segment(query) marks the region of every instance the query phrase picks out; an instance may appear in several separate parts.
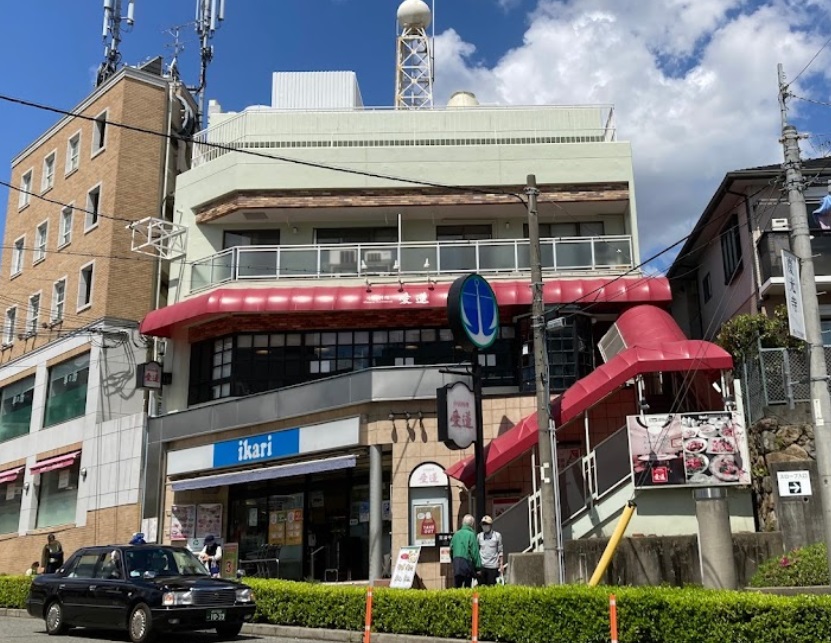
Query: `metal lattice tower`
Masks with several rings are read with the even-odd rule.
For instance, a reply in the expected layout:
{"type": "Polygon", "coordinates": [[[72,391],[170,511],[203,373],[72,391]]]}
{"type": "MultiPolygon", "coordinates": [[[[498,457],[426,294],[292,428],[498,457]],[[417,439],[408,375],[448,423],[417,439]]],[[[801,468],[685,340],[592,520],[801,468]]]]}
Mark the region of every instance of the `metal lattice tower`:
{"type": "Polygon", "coordinates": [[[396,88],[395,105],[396,109],[416,109],[431,108],[433,104],[433,78],[432,39],[426,32],[432,21],[432,11],[423,0],[404,0],[398,8],[397,17],[399,28],[396,57],[396,88]]]}
{"type": "Polygon", "coordinates": [[[104,60],[99,67],[96,79],[96,86],[99,86],[110,77],[115,74],[121,61],[121,54],[119,49],[121,41],[122,22],[126,22],[127,26],[132,27],[134,23],[134,0],[128,0],[126,17],[122,15],[122,0],[103,0],[104,14],[102,34],[104,45],[104,60]]]}

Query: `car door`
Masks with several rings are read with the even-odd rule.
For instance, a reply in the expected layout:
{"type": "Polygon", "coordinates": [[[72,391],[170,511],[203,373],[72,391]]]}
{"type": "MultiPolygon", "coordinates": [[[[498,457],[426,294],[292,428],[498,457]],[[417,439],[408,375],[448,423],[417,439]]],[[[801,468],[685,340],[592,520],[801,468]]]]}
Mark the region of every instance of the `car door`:
{"type": "Polygon", "coordinates": [[[89,587],[94,581],[95,571],[100,552],[92,551],[85,551],[79,555],[72,565],[68,567],[64,576],[57,581],[57,594],[63,605],[65,621],[76,625],[92,625],[88,608],[88,599],[89,587]]]}
{"type": "Polygon", "coordinates": [[[97,561],[94,582],[90,583],[89,594],[86,599],[91,617],[97,627],[119,629],[125,627],[127,616],[127,607],[132,591],[132,586],[126,577],[124,563],[121,550],[117,549],[111,549],[100,554],[97,561]]]}

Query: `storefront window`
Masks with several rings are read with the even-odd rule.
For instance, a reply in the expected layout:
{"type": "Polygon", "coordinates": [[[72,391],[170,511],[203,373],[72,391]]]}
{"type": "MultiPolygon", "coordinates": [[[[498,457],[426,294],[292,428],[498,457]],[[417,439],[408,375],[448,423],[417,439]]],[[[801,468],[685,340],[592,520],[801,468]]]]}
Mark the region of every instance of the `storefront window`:
{"type": "Polygon", "coordinates": [[[14,481],[0,486],[0,534],[6,534],[15,533],[18,531],[22,494],[22,490],[17,481],[14,481]]]}
{"type": "Polygon", "coordinates": [[[29,433],[30,426],[35,377],[31,376],[7,386],[0,391],[0,443],[29,433]]]}
{"type": "Polygon", "coordinates": [[[89,353],[83,355],[54,366],[50,369],[44,426],[51,426],[85,414],[89,371],[89,353]]]}
{"type": "Polygon", "coordinates": [[[75,523],[77,498],[80,469],[80,459],[76,459],[72,466],[40,474],[40,482],[38,494],[38,504],[36,528],[40,528],[75,523]]]}
{"type": "MultiPolygon", "coordinates": [[[[468,356],[457,349],[450,330],[437,328],[410,329],[354,330],[338,330],[280,333],[243,334],[200,342],[192,346],[189,405],[232,396],[243,396],[281,388],[336,375],[376,367],[447,364],[467,360],[468,356]]],[[[517,385],[515,333],[513,326],[500,329],[500,337],[488,351],[480,356],[486,385],[495,386],[517,385]]]]}

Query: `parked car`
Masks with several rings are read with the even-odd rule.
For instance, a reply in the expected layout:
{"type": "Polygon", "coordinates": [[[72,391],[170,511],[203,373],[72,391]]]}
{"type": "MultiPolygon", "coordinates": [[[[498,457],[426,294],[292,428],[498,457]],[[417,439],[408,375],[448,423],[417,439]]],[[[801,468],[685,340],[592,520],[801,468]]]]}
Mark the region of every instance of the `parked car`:
{"type": "Polygon", "coordinates": [[[44,574],[34,578],[26,603],[30,616],[44,619],[48,635],[58,635],[75,626],[101,629],[126,630],[132,643],[147,643],[159,633],[169,631],[190,631],[214,629],[222,640],[233,639],[238,635],[244,622],[251,620],[255,611],[254,595],[251,589],[240,582],[211,577],[207,569],[192,552],[184,548],[156,545],[81,547],[55,574],[44,574]]]}

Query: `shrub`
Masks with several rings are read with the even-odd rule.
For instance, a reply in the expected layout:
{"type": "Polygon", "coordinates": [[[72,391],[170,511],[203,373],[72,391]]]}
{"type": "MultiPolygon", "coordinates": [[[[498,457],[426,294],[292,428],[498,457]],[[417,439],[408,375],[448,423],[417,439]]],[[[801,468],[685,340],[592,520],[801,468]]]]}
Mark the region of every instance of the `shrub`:
{"type": "Polygon", "coordinates": [[[794,550],[783,555],[775,557],[761,564],[749,582],[752,587],[791,587],[829,585],[829,575],[825,543],[819,543],[800,549],[794,550]]]}
{"type": "Polygon", "coordinates": [[[0,608],[25,609],[25,600],[28,594],[31,578],[23,576],[2,576],[0,579],[0,608]]]}
{"type": "MultiPolygon", "coordinates": [[[[480,640],[520,643],[561,640],[573,643],[601,643],[609,640],[608,596],[615,592],[618,600],[619,639],[623,643],[720,643],[727,641],[734,643],[806,643],[831,639],[831,596],[784,597],[753,593],[653,587],[615,588],[576,586],[539,588],[510,586],[480,588],[480,640]]],[[[366,588],[315,585],[278,581],[247,579],[257,592],[257,620],[277,624],[363,631],[366,588]]],[[[428,591],[375,588],[373,604],[373,631],[463,639],[470,638],[471,590],[444,590],[428,591]]]]}

